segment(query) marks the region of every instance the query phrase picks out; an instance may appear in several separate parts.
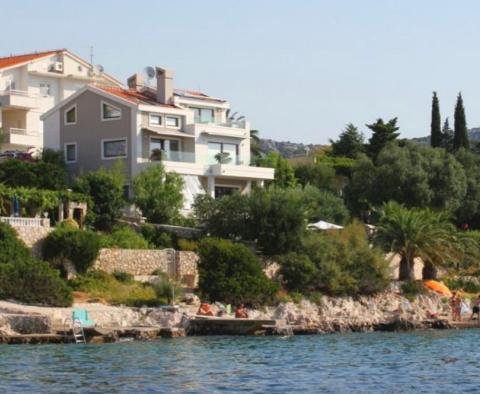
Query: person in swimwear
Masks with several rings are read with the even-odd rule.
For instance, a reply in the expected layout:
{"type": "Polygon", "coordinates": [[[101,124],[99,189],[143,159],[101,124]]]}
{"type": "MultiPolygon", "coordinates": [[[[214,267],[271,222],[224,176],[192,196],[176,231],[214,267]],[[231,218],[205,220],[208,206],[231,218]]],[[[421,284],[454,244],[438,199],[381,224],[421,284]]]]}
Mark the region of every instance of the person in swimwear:
{"type": "Polygon", "coordinates": [[[245,304],[238,304],[237,307],[235,311],[235,318],[248,318],[248,314],[246,309],[244,305],[245,304]]]}
{"type": "Polygon", "coordinates": [[[209,304],[207,303],[201,303],[197,312],[197,315],[206,316],[214,316],[214,314],[209,304]]]}

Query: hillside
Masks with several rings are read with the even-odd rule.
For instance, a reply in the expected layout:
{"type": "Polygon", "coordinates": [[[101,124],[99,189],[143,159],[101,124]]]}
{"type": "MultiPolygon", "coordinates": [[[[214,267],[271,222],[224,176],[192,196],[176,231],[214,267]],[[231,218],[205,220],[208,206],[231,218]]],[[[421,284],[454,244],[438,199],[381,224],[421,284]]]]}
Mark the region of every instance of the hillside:
{"type": "MultiPolygon", "coordinates": [[[[476,128],[469,129],[469,133],[470,141],[474,143],[479,142],[480,142],[480,127],[476,127],[476,128]]],[[[430,143],[430,136],[424,136],[426,137],[421,137],[413,138],[410,140],[419,144],[424,144],[426,145],[430,143]]]]}
{"type": "Polygon", "coordinates": [[[280,153],[283,157],[287,158],[291,158],[299,156],[305,156],[306,150],[314,150],[320,148],[325,145],[315,144],[310,144],[296,143],[288,141],[277,141],[270,139],[260,139],[260,148],[262,152],[266,153],[273,152],[271,151],[280,153]]]}

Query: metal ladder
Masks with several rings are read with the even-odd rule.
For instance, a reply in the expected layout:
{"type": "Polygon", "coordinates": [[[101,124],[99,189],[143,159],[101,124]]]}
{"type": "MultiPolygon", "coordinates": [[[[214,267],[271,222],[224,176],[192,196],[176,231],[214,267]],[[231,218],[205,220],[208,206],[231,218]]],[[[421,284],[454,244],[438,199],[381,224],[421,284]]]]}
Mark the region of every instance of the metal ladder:
{"type": "Polygon", "coordinates": [[[75,344],[86,344],[86,341],[84,332],[83,328],[78,320],[73,320],[69,318],[65,320],[65,324],[64,331],[65,335],[67,335],[67,326],[70,325],[70,327],[74,341],[75,344]]]}

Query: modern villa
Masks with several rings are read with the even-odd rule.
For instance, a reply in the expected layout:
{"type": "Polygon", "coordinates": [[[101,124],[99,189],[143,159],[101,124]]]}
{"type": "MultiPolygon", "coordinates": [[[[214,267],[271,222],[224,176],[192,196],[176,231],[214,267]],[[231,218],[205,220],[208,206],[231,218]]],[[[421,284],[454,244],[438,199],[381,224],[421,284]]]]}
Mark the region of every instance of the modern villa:
{"type": "Polygon", "coordinates": [[[130,191],[130,179],[141,171],[162,162],[167,171],[177,173],[184,178],[185,209],[189,209],[195,196],[200,193],[207,193],[214,198],[237,191],[248,194],[254,181],[259,187],[267,180],[274,179],[274,169],[250,166],[250,125],[245,119],[233,120],[227,116],[230,105],[226,100],[210,96],[200,92],[173,89],[173,71],[157,67],[151,70],[156,78],[156,87],[146,84],[143,77],[137,73],[129,78],[126,88],[98,83],[86,85],[56,105],[41,117],[44,122],[44,146],[64,152],[69,172],[72,176],[101,168],[109,168],[117,161],[123,162],[130,191]]]}
{"type": "Polygon", "coordinates": [[[2,150],[16,150],[23,151],[40,149],[43,144],[43,125],[40,119],[41,115],[84,86],[91,83],[100,83],[110,86],[122,86],[120,82],[103,72],[103,68],[99,66],[94,66],[65,49],[56,50],[4,57],[0,57],[0,127],[3,131],[2,150]]]}

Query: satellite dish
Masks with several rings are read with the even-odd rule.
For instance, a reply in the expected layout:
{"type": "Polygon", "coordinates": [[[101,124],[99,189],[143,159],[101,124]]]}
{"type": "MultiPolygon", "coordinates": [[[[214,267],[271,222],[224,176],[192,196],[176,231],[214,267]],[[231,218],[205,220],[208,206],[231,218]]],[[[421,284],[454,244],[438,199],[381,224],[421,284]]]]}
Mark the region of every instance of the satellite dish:
{"type": "Polygon", "coordinates": [[[104,72],[104,67],[102,65],[98,64],[93,67],[93,69],[95,74],[100,74],[104,72]]]}
{"type": "Polygon", "coordinates": [[[149,80],[154,78],[156,74],[155,73],[155,69],[153,67],[149,66],[146,66],[144,70],[145,73],[149,80]]]}

